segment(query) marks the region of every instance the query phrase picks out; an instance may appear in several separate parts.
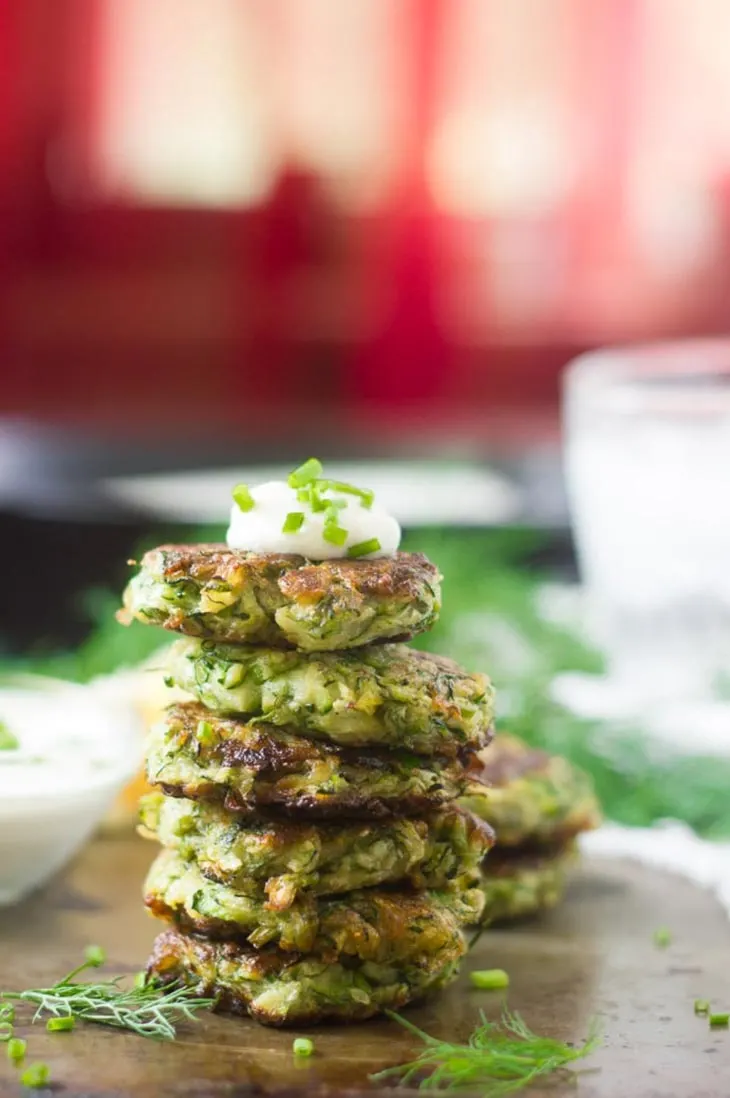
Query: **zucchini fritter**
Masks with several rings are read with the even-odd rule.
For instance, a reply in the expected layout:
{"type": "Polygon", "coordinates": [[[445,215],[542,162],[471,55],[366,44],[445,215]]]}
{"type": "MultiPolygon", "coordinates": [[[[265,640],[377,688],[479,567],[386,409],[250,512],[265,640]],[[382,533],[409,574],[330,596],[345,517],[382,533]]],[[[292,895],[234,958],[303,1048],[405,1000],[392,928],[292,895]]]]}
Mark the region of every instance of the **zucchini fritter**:
{"type": "Polygon", "coordinates": [[[454,807],[421,819],[396,819],[385,822],[334,823],[315,825],[296,821],[240,820],[217,804],[170,798],[155,792],[144,797],[141,804],[141,833],[178,852],[185,860],[194,860],[205,877],[267,902],[269,909],[286,910],[300,893],[330,895],[388,883],[421,889],[464,889],[479,881],[479,866],[495,840],[490,828],[475,817],[454,807]]]}
{"type": "Polygon", "coordinates": [[[484,900],[479,886],[459,892],[418,892],[371,889],[355,891],[339,897],[317,899],[301,894],[286,910],[276,911],[267,903],[206,879],[194,862],[187,862],[171,850],[163,850],[151,867],[145,885],[145,902],[152,913],[185,929],[215,939],[246,940],[257,949],[273,943],[284,951],[317,952],[322,958],[333,961],[348,955],[381,962],[403,961],[439,949],[459,934],[459,926],[479,920],[484,900]]]}
{"type": "Polygon", "coordinates": [[[264,721],[279,726],[294,726],[300,733],[350,747],[370,745],[404,748],[427,755],[439,754],[454,757],[463,746],[483,747],[488,741],[493,713],[493,686],[484,674],[469,675],[451,660],[395,644],[372,646],[348,652],[310,654],[273,649],[226,645],[186,638],[173,643],[167,654],[167,680],[188,692],[213,711],[242,714],[252,721],[264,721]]]}
{"type": "Polygon", "coordinates": [[[484,864],[482,886],[485,904],[480,921],[482,925],[510,921],[534,915],[555,907],[563,897],[569,871],[577,859],[577,849],[574,842],[552,850],[532,851],[493,851],[484,864]]]}
{"type": "Polygon", "coordinates": [[[352,818],[377,818],[425,813],[447,803],[464,790],[467,770],[480,767],[474,752],[465,749],[457,759],[425,758],[402,750],[344,749],[295,735],[292,731],[263,724],[252,725],[236,719],[220,717],[195,702],[171,706],[149,734],[147,746],[147,775],[149,781],[171,795],[221,801],[229,811],[250,815],[263,810],[301,819],[352,818]]]}
{"type": "Polygon", "coordinates": [[[431,627],[440,610],[440,573],[423,555],[400,552],[389,558],[313,562],[295,554],[262,554],[230,548],[222,544],[198,545],[164,545],[145,554],[138,573],[127,586],[120,618],[125,624],[134,618],[193,636],[224,642],[255,644],[313,651],[335,651],[388,640],[405,640],[431,627]]]}
{"type": "Polygon", "coordinates": [[[480,779],[485,785],[470,785],[459,803],[495,828],[499,847],[559,843],[569,840],[579,833],[597,827],[601,820],[601,812],[590,777],[563,757],[551,755],[531,747],[516,737],[501,733],[496,735],[491,745],[479,754],[482,765],[480,779]]]}
{"type": "Polygon", "coordinates": [[[232,942],[210,942],[173,930],[167,930],[157,937],[147,970],[149,975],[163,983],[178,982],[196,987],[200,995],[216,997],[217,1009],[254,1017],[260,1023],[275,1026],[311,1024],[328,1021],[351,1022],[364,1020],[387,1009],[397,1009],[445,986],[458,974],[459,960],[466,950],[461,934],[442,944],[437,950],[414,955],[409,961],[390,964],[348,958],[347,963],[329,963],[314,955],[287,954],[277,950],[258,951],[232,942]]]}

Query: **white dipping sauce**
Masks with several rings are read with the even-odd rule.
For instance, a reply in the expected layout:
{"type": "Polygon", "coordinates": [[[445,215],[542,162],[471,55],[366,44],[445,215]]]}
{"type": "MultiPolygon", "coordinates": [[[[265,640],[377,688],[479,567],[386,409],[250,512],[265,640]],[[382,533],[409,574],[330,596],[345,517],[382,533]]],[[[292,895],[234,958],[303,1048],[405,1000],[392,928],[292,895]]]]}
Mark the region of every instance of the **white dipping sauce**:
{"type": "Polygon", "coordinates": [[[107,782],[122,770],[133,769],[131,740],[104,726],[103,713],[96,699],[86,695],[83,688],[70,687],[47,693],[19,690],[0,690],[0,721],[18,742],[18,747],[0,749],[0,803],[49,796],[72,795],[75,790],[107,782]]]}
{"type": "Polygon", "coordinates": [[[351,547],[376,538],[380,544],[379,550],[366,555],[365,559],[393,556],[400,544],[401,530],[397,520],[375,501],[367,509],[358,496],[333,491],[322,494],[325,501],[334,499],[345,504],[338,511],[337,524],[348,532],[343,545],[335,545],[324,538],[325,513],[313,511],[298,499],[296,490],[283,481],[271,481],[249,489],[254,505],[250,511],[241,511],[237,503],[233,503],[227,537],[229,547],[263,553],[295,553],[313,560],[346,558],[351,547]],[[304,513],[302,526],[294,532],[284,533],[282,529],[288,514],[294,512],[304,513]]]}
{"type": "Polygon", "coordinates": [[[0,690],[0,719],[10,735],[1,738],[8,745],[0,749],[0,906],[16,902],[64,866],[94,831],[125,781],[138,769],[142,751],[139,719],[130,707],[109,702],[94,688],[60,684],[49,687],[47,683],[37,689],[0,690]]]}

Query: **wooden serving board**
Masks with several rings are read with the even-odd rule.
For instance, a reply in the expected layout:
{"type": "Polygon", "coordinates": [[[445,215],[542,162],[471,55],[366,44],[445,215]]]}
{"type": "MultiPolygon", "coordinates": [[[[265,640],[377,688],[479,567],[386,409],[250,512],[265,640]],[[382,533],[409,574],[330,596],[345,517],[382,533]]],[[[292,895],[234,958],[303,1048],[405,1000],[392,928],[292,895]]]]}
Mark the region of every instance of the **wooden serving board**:
{"type": "MultiPolygon", "coordinates": [[[[620,862],[589,863],[577,874],[564,906],[543,919],[512,929],[486,932],[470,954],[460,981],[430,1004],[411,1010],[407,1015],[425,1030],[452,1040],[466,1039],[482,1007],[494,1019],[500,1013],[500,996],[470,989],[466,974],[471,968],[504,967],[511,975],[509,1002],[537,1032],[567,1040],[582,1040],[591,1016],[601,1015],[604,1041],[577,1084],[545,1085],[529,1094],[589,1098],[716,1098],[730,1094],[730,1031],[709,1031],[707,1021],[693,1015],[694,998],[709,998],[718,1009],[730,1009],[730,926],[712,898],[680,879],[620,862]],[[672,929],[672,945],[661,951],[653,943],[653,931],[660,925],[672,929]]],[[[89,1025],[70,1034],[47,1035],[42,1025],[20,1029],[28,1041],[30,1059],[48,1062],[56,1093],[71,1098],[168,1095],[183,1098],[231,1098],[291,1089],[304,1093],[372,1090],[369,1073],[412,1057],[419,1044],[393,1021],[381,1020],[353,1026],[274,1031],[245,1020],[208,1016],[185,1029],[176,1043],[163,1044],[89,1025]],[[294,1060],[290,1046],[296,1034],[314,1038],[316,1055],[303,1063],[294,1060]]],[[[23,905],[0,911],[0,987],[19,988],[52,984],[79,961],[87,943],[106,948],[111,973],[140,970],[159,925],[142,910],[140,885],[155,848],[139,839],[102,839],[91,844],[67,873],[23,905]]],[[[20,1094],[16,1073],[0,1055],[0,1096],[20,1094]]]]}

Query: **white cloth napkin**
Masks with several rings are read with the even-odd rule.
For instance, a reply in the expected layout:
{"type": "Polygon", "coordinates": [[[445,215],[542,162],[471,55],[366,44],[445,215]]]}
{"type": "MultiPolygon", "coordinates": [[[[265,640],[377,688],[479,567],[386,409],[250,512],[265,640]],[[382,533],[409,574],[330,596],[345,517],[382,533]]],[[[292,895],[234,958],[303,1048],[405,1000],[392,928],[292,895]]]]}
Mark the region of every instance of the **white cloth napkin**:
{"type": "Polygon", "coordinates": [[[662,821],[651,828],[635,828],[609,823],[594,832],[586,833],[580,837],[581,852],[592,858],[626,858],[654,868],[680,875],[712,893],[730,918],[730,842],[714,842],[701,839],[686,825],[677,821],[662,821]]]}

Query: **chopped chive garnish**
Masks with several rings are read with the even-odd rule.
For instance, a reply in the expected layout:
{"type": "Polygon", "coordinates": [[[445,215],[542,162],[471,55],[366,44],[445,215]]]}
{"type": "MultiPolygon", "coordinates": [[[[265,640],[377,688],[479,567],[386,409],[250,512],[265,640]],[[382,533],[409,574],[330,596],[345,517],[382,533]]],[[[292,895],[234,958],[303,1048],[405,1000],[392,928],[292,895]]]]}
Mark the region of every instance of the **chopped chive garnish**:
{"type": "Polygon", "coordinates": [[[349,547],[347,551],[348,558],[356,558],[376,552],[381,549],[381,544],[377,538],[372,538],[365,541],[361,542],[349,547]]]}
{"type": "Polygon", "coordinates": [[[326,510],[328,505],[326,500],[323,499],[320,494],[320,487],[318,481],[313,481],[309,486],[309,503],[313,512],[318,513],[326,510]]]}
{"type": "Polygon", "coordinates": [[[106,954],[104,950],[97,945],[90,945],[85,948],[84,955],[87,964],[93,967],[99,967],[105,963],[106,959],[106,954]]]}
{"type": "Polygon", "coordinates": [[[323,489],[329,491],[334,491],[359,497],[363,507],[370,509],[374,499],[374,494],[371,490],[359,488],[346,482],[336,481],[328,479],[321,482],[323,489]]]}
{"type": "Polygon", "coordinates": [[[20,745],[18,738],[11,732],[5,722],[0,721],[0,750],[17,750],[20,745]]]}
{"type": "Polygon", "coordinates": [[[324,521],[326,524],[339,525],[339,512],[345,505],[344,501],[329,501],[324,512],[324,521]]]}
{"type": "Polygon", "coordinates": [[[295,1038],[292,1045],[293,1051],[296,1056],[303,1056],[307,1057],[312,1055],[314,1050],[314,1044],[312,1040],[307,1038],[295,1038]]]}
{"type": "Polygon", "coordinates": [[[0,1022],[13,1022],[15,1018],[15,1009],[13,1004],[8,1003],[0,1006],[0,1022]]]}
{"type": "Polygon", "coordinates": [[[50,1074],[48,1066],[44,1063],[31,1064],[20,1076],[21,1085],[31,1088],[41,1088],[45,1086],[49,1080],[50,1074]]]}
{"type": "Polygon", "coordinates": [[[470,973],[470,981],[473,987],[483,990],[495,990],[507,988],[510,982],[508,973],[500,969],[474,971],[470,973]]]}
{"type": "Polygon", "coordinates": [[[0,1023],[0,1044],[8,1041],[12,1038],[14,1030],[11,1022],[7,1021],[0,1023]]]}
{"type": "Polygon", "coordinates": [[[214,739],[214,731],[212,726],[208,721],[200,720],[197,725],[196,734],[197,738],[200,743],[207,744],[211,743],[214,739]]]}
{"type": "Polygon", "coordinates": [[[145,988],[147,984],[147,975],[145,971],[140,971],[135,974],[133,984],[135,989],[140,990],[145,988]]]}
{"type": "Polygon", "coordinates": [[[49,1019],[46,1024],[46,1028],[49,1033],[58,1032],[67,1032],[73,1030],[75,1023],[73,1016],[63,1016],[49,1019]]]}
{"type": "Polygon", "coordinates": [[[654,943],[657,948],[666,948],[671,944],[672,938],[671,932],[665,927],[656,929],[653,936],[654,943]]]}
{"type": "Polygon", "coordinates": [[[288,483],[291,488],[298,489],[310,484],[321,476],[323,469],[321,462],[315,458],[310,458],[290,474],[288,478],[288,483]]]}
{"type": "Polygon", "coordinates": [[[347,530],[339,526],[335,523],[325,523],[323,529],[323,539],[333,545],[340,546],[344,545],[348,535],[347,530]]]}
{"type": "Polygon", "coordinates": [[[7,1049],[7,1057],[11,1062],[16,1064],[23,1060],[26,1050],[27,1045],[25,1040],[18,1038],[13,1038],[8,1042],[7,1049]]]}
{"type": "Polygon", "coordinates": [[[710,1011],[710,1002],[705,999],[696,999],[694,1002],[694,1012],[698,1015],[707,1015],[710,1011]]]}
{"type": "Polygon", "coordinates": [[[250,512],[254,507],[255,503],[248,486],[244,483],[240,483],[233,488],[232,496],[239,509],[243,512],[250,512]]]}
{"type": "Polygon", "coordinates": [[[709,1025],[712,1027],[720,1028],[718,1027],[727,1028],[730,1024],[730,1013],[725,1012],[723,1013],[714,1013],[709,1015],[709,1025]]]}
{"type": "Polygon", "coordinates": [[[282,533],[294,533],[300,529],[304,522],[305,516],[303,512],[289,512],[286,516],[282,529],[282,533]]]}

